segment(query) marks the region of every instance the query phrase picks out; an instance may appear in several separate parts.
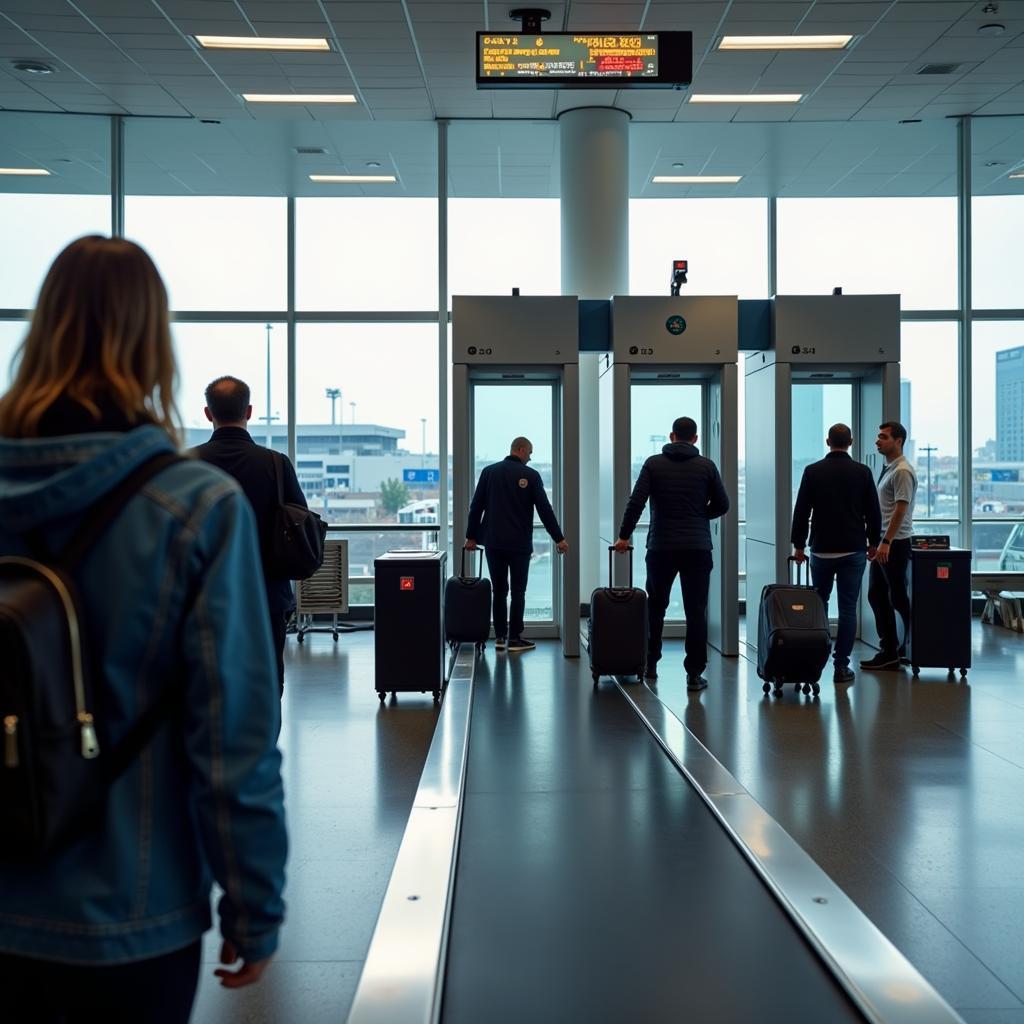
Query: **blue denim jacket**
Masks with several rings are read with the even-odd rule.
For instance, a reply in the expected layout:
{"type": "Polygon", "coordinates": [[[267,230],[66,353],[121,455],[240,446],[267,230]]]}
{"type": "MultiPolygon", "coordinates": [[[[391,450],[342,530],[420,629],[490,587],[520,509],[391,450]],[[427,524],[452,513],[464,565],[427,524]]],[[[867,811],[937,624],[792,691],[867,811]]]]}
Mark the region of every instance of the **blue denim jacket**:
{"type": "MultiPolygon", "coordinates": [[[[157,956],[192,944],[210,925],[210,889],[214,877],[225,893],[218,905],[222,932],[247,960],[261,959],[274,952],[284,909],[282,895],[287,844],[277,738],[280,716],[277,678],[252,511],[234,482],[213,467],[190,459],[159,472],[128,504],[75,572],[88,640],[102,672],[95,678],[96,722],[101,746],[118,742],[170,678],[181,689],[181,699],[144,752],[112,786],[101,826],[49,861],[31,866],[0,865],[0,951],[55,961],[110,964],[157,956]]],[[[150,425],[128,432],[0,441],[0,554],[23,554],[22,532],[40,527],[55,548],[62,544],[84,511],[149,456],[174,448],[165,432],[150,425]]]]}

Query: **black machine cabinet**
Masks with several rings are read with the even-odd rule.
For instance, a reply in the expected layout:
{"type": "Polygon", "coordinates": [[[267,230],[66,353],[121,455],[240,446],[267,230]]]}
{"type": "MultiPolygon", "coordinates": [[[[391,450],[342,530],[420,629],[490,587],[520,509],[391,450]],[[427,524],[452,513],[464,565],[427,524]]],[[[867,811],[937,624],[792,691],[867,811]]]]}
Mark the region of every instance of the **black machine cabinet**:
{"type": "Polygon", "coordinates": [[[382,703],[388,692],[432,692],[435,702],[439,700],[444,681],[444,657],[442,607],[446,573],[446,553],[438,551],[392,550],[374,560],[375,590],[375,687],[382,703]]]}
{"type": "Polygon", "coordinates": [[[921,668],[947,668],[951,675],[958,667],[963,677],[971,664],[971,551],[963,549],[933,550],[914,549],[911,554],[910,569],[911,624],[908,648],[908,656],[915,676],[921,668]]]}

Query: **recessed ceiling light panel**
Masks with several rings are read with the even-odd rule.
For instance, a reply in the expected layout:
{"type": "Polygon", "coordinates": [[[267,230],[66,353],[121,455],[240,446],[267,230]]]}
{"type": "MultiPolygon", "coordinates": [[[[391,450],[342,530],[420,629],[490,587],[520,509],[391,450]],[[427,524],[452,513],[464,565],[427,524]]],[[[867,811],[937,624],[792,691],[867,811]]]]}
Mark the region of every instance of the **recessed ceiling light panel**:
{"type": "Polygon", "coordinates": [[[308,38],[195,35],[195,40],[204,49],[240,50],[259,51],[314,51],[321,52],[331,50],[327,38],[308,38]]]}
{"type": "Polygon", "coordinates": [[[740,36],[723,36],[718,46],[718,50],[841,50],[847,48],[853,40],[854,35],[798,35],[782,36],[762,35],[740,36]]]}
{"type": "Polygon", "coordinates": [[[7,176],[50,176],[51,172],[43,168],[0,167],[0,175],[7,176]]]}
{"type": "Polygon", "coordinates": [[[749,104],[753,103],[768,104],[776,104],[797,103],[802,100],[804,94],[772,94],[763,93],[759,94],[690,94],[689,103],[749,104]]]}
{"type": "Polygon", "coordinates": [[[736,184],[742,179],[741,175],[661,175],[652,177],[652,183],[657,184],[736,184]]]}
{"type": "Polygon", "coordinates": [[[357,102],[354,94],[268,94],[248,93],[242,95],[244,100],[250,103],[277,103],[300,104],[352,104],[357,102]]]}
{"type": "Polygon", "coordinates": [[[393,175],[326,174],[310,174],[309,179],[315,183],[348,184],[373,184],[394,183],[398,179],[393,175]]]}
{"type": "Polygon", "coordinates": [[[56,74],[56,69],[52,66],[43,62],[33,61],[18,61],[13,64],[15,70],[29,74],[42,76],[56,74]]]}

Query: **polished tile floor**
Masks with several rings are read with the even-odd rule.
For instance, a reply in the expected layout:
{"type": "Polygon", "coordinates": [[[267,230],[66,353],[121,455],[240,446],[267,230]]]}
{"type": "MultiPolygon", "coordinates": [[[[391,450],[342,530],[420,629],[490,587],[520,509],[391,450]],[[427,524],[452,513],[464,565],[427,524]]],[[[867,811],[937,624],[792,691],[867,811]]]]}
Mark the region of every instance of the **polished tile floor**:
{"type": "MultiPolygon", "coordinates": [[[[682,656],[680,642],[668,645],[657,690],[686,724],[849,894],[971,1024],[1024,1024],[1024,663],[1024,636],[974,623],[974,665],[965,682],[948,680],[944,672],[859,673],[854,686],[838,689],[828,682],[817,702],[788,691],[782,699],[765,698],[750,660],[711,658],[708,691],[690,698],[668,667],[682,656]]],[[[194,1023],[343,1021],[352,997],[437,715],[429,696],[401,695],[397,706],[379,704],[372,685],[372,634],[352,634],[334,644],[328,636],[312,636],[302,648],[290,641],[282,739],[292,845],[288,886],[289,916],[278,955],[260,986],[237,993],[219,990],[211,976],[218,945],[211,935],[194,1023]]],[[[585,663],[564,660],[552,642],[520,658],[524,675],[591,689],[585,663]]]]}

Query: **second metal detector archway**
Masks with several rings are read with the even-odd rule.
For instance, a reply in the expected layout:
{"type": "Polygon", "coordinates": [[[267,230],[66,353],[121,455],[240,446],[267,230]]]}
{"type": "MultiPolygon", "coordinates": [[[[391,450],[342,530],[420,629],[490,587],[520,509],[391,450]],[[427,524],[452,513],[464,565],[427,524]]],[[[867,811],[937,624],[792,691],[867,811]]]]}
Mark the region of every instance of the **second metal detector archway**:
{"type": "MultiPolygon", "coordinates": [[[[738,309],[736,296],[643,297],[616,296],[612,301],[612,351],[606,359],[599,384],[601,455],[600,535],[603,549],[617,538],[618,526],[643,458],[632,435],[638,406],[648,388],[694,385],[700,388],[697,421],[700,450],[717,464],[732,505],[727,515],[711,522],[714,562],[708,608],[708,642],[724,655],[738,655],[737,404],[738,309]]],[[[667,422],[658,424],[666,442],[675,417],[695,414],[693,408],[666,411],[667,422]]],[[[682,621],[667,619],[665,636],[682,635],[682,621]]],[[[623,583],[624,566],[618,567],[615,583],[623,583]]]]}

